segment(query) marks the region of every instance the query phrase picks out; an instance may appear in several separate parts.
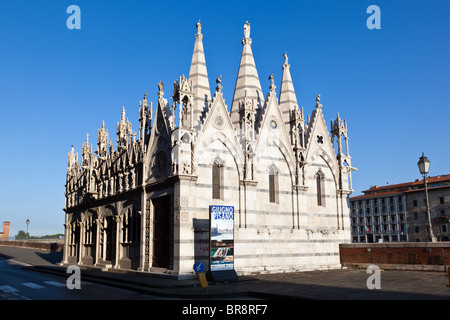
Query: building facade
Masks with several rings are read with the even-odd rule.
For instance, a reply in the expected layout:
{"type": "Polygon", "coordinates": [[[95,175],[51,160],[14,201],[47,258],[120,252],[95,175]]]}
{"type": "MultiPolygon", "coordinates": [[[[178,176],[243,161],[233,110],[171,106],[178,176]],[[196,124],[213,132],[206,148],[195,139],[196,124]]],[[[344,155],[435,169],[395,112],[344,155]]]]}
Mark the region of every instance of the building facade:
{"type": "Polygon", "coordinates": [[[8,221],[4,221],[3,224],[3,231],[0,231],[0,240],[9,240],[9,234],[10,222],[8,221]]]}
{"type": "MultiPolygon", "coordinates": [[[[428,235],[428,223],[425,191],[423,180],[379,187],[375,186],[363,191],[364,195],[350,198],[350,213],[352,233],[352,242],[370,243],[375,242],[426,242],[428,235]]],[[[432,228],[438,241],[449,241],[450,191],[450,175],[427,177],[432,228]]]]}
{"type": "Polygon", "coordinates": [[[293,271],[340,267],[339,243],[351,242],[348,199],[351,192],[351,158],[348,151],[347,123],[337,115],[328,131],[318,94],[311,114],[306,120],[298,103],[291,77],[288,56],[284,54],[283,74],[278,98],[273,75],[269,76],[268,93],[264,96],[251,49],[250,26],[248,22],[244,25],[243,49],[230,111],[223,97],[220,75],[216,81],[216,87],[211,95],[202,38],[202,26],[198,21],[193,54],[188,78],[182,76],[174,82],[170,103],[166,96],[163,82],[158,83],[158,100],[154,107],[145,94],[139,105],[139,131],[133,132],[124,110],[117,126],[116,148],[104,123],[98,131],[97,148],[94,154],[88,135],[82,147],[81,164],[73,147],[68,156],[65,213],[65,246],[63,263],[122,269],[134,269],[146,272],[163,272],[175,275],[192,274],[194,262],[201,261],[209,266],[209,207],[215,205],[232,206],[234,210],[234,267],[237,273],[293,271]]]}

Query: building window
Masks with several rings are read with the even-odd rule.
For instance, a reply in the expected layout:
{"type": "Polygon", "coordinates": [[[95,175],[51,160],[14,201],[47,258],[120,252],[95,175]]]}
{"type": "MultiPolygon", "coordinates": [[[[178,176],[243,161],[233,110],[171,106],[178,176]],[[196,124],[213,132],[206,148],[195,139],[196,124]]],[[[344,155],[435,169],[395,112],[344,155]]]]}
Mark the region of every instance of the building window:
{"type": "Polygon", "coordinates": [[[221,195],[222,188],[221,186],[222,182],[223,170],[223,166],[217,161],[215,161],[212,168],[212,198],[215,199],[222,199],[222,193],[221,195]]]}
{"type": "Polygon", "coordinates": [[[447,225],[445,224],[443,224],[441,229],[443,233],[446,233],[447,231],[447,225]]]}
{"type": "Polygon", "coordinates": [[[316,175],[316,179],[317,197],[317,202],[318,206],[325,206],[324,195],[324,177],[322,172],[320,170],[316,175]]]}
{"type": "Polygon", "coordinates": [[[274,173],[270,173],[269,176],[269,201],[273,203],[275,203],[275,175],[274,173]]]}
{"type": "Polygon", "coordinates": [[[419,233],[419,226],[415,226],[415,233],[419,233]]]}
{"type": "Polygon", "coordinates": [[[278,174],[276,169],[272,165],[269,170],[269,201],[272,203],[278,203],[278,174]]]}
{"type": "Polygon", "coordinates": [[[439,200],[440,204],[444,204],[445,203],[444,198],[445,197],[440,197],[439,200]]]}
{"type": "Polygon", "coordinates": [[[418,203],[417,205],[417,200],[413,200],[413,206],[416,207],[417,207],[418,203]]]}

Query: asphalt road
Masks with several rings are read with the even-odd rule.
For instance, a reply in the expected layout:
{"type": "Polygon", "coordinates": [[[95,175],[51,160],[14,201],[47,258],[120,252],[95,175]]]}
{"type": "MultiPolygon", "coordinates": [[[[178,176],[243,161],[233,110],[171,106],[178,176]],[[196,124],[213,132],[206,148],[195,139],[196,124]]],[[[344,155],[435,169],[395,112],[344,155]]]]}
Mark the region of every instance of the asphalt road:
{"type": "MultiPolygon", "coordinates": [[[[81,278],[80,285],[80,289],[74,288],[70,290],[67,286],[67,279],[73,274],[67,274],[67,278],[34,271],[24,268],[27,264],[10,259],[0,257],[0,300],[106,300],[130,300],[153,299],[161,299],[155,296],[139,294],[133,291],[123,289],[85,281],[81,278]]],[[[74,280],[69,283],[75,284],[74,280]]]]}

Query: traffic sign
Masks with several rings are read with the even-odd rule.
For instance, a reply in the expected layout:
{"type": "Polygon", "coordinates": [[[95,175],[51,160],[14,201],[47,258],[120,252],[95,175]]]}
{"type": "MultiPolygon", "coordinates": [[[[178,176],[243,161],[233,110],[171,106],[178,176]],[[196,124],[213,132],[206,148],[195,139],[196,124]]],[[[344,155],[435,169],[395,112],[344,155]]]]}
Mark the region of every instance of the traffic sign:
{"type": "Polygon", "coordinates": [[[203,263],[199,261],[194,264],[193,268],[196,274],[197,273],[202,273],[205,269],[205,267],[203,263]]]}

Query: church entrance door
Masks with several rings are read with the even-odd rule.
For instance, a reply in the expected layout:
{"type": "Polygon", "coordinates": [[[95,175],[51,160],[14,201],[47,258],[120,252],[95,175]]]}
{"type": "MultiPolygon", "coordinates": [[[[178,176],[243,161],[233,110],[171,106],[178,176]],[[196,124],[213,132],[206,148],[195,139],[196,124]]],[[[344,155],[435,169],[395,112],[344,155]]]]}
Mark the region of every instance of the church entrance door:
{"type": "Polygon", "coordinates": [[[105,232],[106,239],[105,244],[106,242],[105,253],[105,260],[113,262],[113,258],[115,257],[115,248],[116,230],[115,226],[116,224],[114,220],[112,215],[106,217],[106,234],[105,232]]]}
{"type": "Polygon", "coordinates": [[[165,268],[169,268],[169,263],[170,259],[169,255],[170,251],[170,196],[165,196],[153,200],[153,249],[152,266],[155,267],[165,268]]]}

